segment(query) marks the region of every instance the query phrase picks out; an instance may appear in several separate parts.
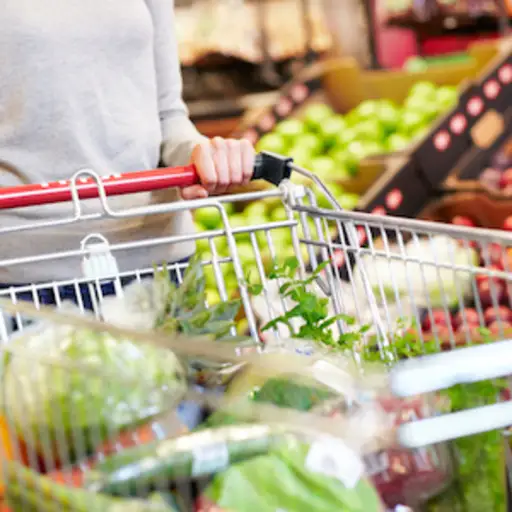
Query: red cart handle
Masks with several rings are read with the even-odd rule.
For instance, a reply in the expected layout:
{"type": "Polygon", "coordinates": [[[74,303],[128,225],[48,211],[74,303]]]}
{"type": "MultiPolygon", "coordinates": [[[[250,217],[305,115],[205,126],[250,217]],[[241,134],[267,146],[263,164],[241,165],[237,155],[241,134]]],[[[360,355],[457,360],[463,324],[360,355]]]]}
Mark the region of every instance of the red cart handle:
{"type": "MultiPolygon", "coordinates": [[[[199,183],[199,179],[195,166],[190,165],[184,167],[164,168],[106,176],[100,178],[102,186],[107,196],[119,195],[153,191],[176,187],[183,188],[199,183]]],[[[15,187],[0,188],[0,210],[65,202],[73,200],[71,180],[64,180],[49,183],[24,185],[15,187]]],[[[291,171],[291,159],[265,152],[257,155],[252,180],[263,179],[275,185],[290,177],[291,171]]],[[[97,180],[89,177],[78,177],[75,181],[77,194],[80,199],[98,198],[100,194],[97,180]]]]}

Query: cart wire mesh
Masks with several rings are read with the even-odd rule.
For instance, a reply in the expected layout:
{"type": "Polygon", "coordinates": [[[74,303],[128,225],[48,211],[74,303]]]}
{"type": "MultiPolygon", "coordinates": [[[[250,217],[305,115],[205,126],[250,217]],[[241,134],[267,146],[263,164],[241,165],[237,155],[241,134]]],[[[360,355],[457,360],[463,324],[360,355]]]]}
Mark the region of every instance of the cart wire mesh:
{"type": "MultiPolygon", "coordinates": [[[[34,470],[50,473],[71,467],[96,476],[90,457],[97,463],[121,462],[126,451],[128,462],[116,473],[138,489],[111,492],[146,499],[152,489],[171,491],[184,499],[183,482],[187,481],[186,510],[203,490],[197,481],[224,468],[229,460],[211,430],[207,432],[210,469],[193,473],[194,456],[178,451],[179,438],[191,451],[197,439],[179,430],[184,403],[200,404],[188,428],[197,429],[213,410],[234,421],[230,435],[254,441],[252,455],[267,453],[241,426],[256,421],[262,429],[275,424],[289,435],[310,438],[339,438],[363,457],[366,472],[388,507],[404,504],[435,510],[503,510],[505,498],[500,479],[504,471],[502,431],[511,423],[508,386],[511,349],[507,341],[512,325],[509,259],[512,237],[509,233],[343,211],[317,177],[293,165],[296,175],[310,179],[312,188],[286,180],[273,190],[115,211],[110,206],[99,175],[78,173],[70,183],[75,213],[50,225],[27,224],[25,231],[87,222],[103,216],[133,217],[204,208],[216,209],[224,222],[219,230],[111,245],[103,234],[91,233],[76,250],[0,260],[0,268],[26,268],[50,261],[81,273],[60,281],[4,286],[0,291],[2,315],[0,334],[3,344],[3,419],[16,442],[7,443],[13,459],[34,470]],[[318,360],[330,362],[314,375],[337,399],[321,407],[298,411],[291,407],[266,405],[229,408],[226,391],[244,367],[253,366],[259,376],[250,393],[260,392],[265,379],[307,374],[318,360]],[[135,268],[119,268],[118,254],[192,241],[201,247],[200,256],[184,262],[135,268]],[[231,226],[227,206],[251,201],[272,201],[282,206],[285,216],[274,222],[231,226]],[[164,482],[156,486],[155,453],[135,452],[147,443],[167,442],[174,457],[169,463],[172,485],[159,473],[164,482]],[[87,175],[99,185],[99,212],[82,214],[77,181],[87,175]],[[145,356],[133,339],[145,341],[155,352],[145,356]],[[103,357],[114,365],[112,375],[96,363],[103,357]],[[130,480],[131,470],[141,476],[140,460],[149,468],[140,480],[130,480]],[[101,355],[90,349],[90,337],[100,339],[101,355]],[[393,369],[373,379],[367,368],[393,369]],[[318,192],[326,197],[332,208],[318,207],[318,192]],[[172,295],[171,309],[155,307],[172,295]],[[196,292],[194,306],[187,309],[190,290],[196,292]],[[362,421],[359,413],[372,411],[371,421],[362,421]],[[138,427],[123,438],[126,423],[138,427]],[[62,339],[70,341],[63,361],[62,339]],[[145,419],[159,417],[144,431],[145,419]],[[82,389],[70,402],[68,391],[82,389]],[[344,372],[331,375],[333,365],[344,372]],[[222,340],[204,341],[204,335],[222,340]],[[156,365],[148,368],[146,356],[156,365]],[[357,418],[357,428],[347,418],[357,418]],[[370,444],[378,437],[382,446],[370,444]],[[365,371],[352,372],[352,365],[365,371]],[[53,428],[40,430],[40,423],[53,428]]],[[[3,476],[14,491],[14,502],[35,510],[61,509],[67,497],[53,489],[53,509],[39,496],[46,487],[17,465],[15,472],[8,464],[3,476]],[[33,482],[33,496],[19,490],[33,482]]],[[[112,505],[100,491],[87,510],[109,510],[112,505]]],[[[133,510],[152,510],[157,504],[136,503],[133,510]]],[[[7,228],[0,235],[13,236],[7,228]]],[[[66,473],[67,483],[75,473],[66,473]]]]}

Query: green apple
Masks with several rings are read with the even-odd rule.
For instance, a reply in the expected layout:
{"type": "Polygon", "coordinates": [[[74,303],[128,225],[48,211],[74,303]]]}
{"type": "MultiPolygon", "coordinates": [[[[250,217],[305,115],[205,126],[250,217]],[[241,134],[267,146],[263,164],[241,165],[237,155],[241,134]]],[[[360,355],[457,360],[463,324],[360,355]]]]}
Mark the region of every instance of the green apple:
{"type": "Polygon", "coordinates": [[[315,131],[319,131],[323,123],[329,118],[334,115],[333,109],[327,105],[322,103],[318,103],[310,106],[305,109],[303,117],[304,122],[308,129],[315,131]]]}
{"type": "MultiPolygon", "coordinates": [[[[344,195],[343,187],[336,183],[328,183],[327,187],[329,191],[335,199],[339,201],[339,199],[344,195]]],[[[329,209],[333,207],[322,191],[318,191],[315,195],[316,197],[317,203],[319,207],[329,209]]]]}
{"type": "Polygon", "coordinates": [[[416,96],[428,100],[435,101],[437,91],[437,87],[434,83],[427,81],[420,81],[412,86],[409,92],[408,97],[416,96]]]}
{"type": "Polygon", "coordinates": [[[195,222],[203,226],[204,229],[216,229],[221,225],[222,221],[220,213],[218,209],[209,207],[207,208],[202,208],[195,210],[194,214],[195,222]]]}
{"type": "Polygon", "coordinates": [[[342,132],[338,136],[335,145],[333,146],[333,150],[342,149],[347,147],[351,143],[358,139],[358,133],[355,125],[354,127],[347,128],[342,132]]]}
{"type": "Polygon", "coordinates": [[[394,152],[402,151],[410,146],[410,138],[402,134],[396,133],[392,133],[387,140],[387,147],[389,151],[394,152]]]}
{"type": "MultiPolygon", "coordinates": [[[[246,217],[242,214],[235,214],[230,217],[229,221],[231,228],[235,229],[238,228],[242,228],[246,227],[250,225],[250,223],[246,217]]],[[[248,240],[250,239],[250,233],[244,233],[235,235],[237,240],[237,241],[248,240]]]]}
{"type": "Polygon", "coordinates": [[[336,145],[338,139],[345,129],[347,129],[347,123],[343,116],[339,115],[334,115],[324,121],[320,127],[319,132],[323,139],[324,144],[327,149],[331,148],[336,145]]]}
{"type": "Polygon", "coordinates": [[[417,111],[413,110],[408,110],[403,112],[398,128],[400,133],[407,135],[411,135],[419,129],[425,126],[425,116],[421,113],[417,111]]]}
{"type": "Polygon", "coordinates": [[[206,292],[206,300],[209,306],[212,306],[217,304],[221,302],[220,296],[217,290],[215,289],[208,289],[206,292]]]}
{"type": "Polygon", "coordinates": [[[253,249],[252,244],[246,243],[237,244],[237,252],[242,265],[245,265],[254,262],[255,260],[254,250],[253,249]]]}
{"type": "Polygon", "coordinates": [[[217,254],[221,257],[228,257],[230,254],[230,252],[227,239],[226,237],[223,237],[215,239],[215,245],[217,252],[217,254]]]}
{"type": "Polygon", "coordinates": [[[386,152],[386,148],[381,143],[374,141],[355,141],[347,147],[347,151],[355,157],[359,161],[370,156],[375,155],[381,154],[386,152]]]}
{"type": "Polygon", "coordinates": [[[347,193],[342,195],[342,197],[338,199],[339,202],[341,207],[346,210],[353,210],[357,205],[359,201],[359,197],[357,194],[347,193]]]}
{"type": "Polygon", "coordinates": [[[211,287],[216,288],[216,281],[213,267],[210,265],[203,267],[203,274],[205,281],[207,287],[211,287]]]}
{"type": "Polygon", "coordinates": [[[379,108],[377,114],[377,118],[379,121],[382,128],[386,133],[390,133],[395,131],[398,125],[400,119],[401,113],[400,108],[395,105],[392,101],[388,100],[384,100],[380,102],[379,108]]]}
{"type": "Polygon", "coordinates": [[[366,119],[362,121],[353,127],[353,129],[356,133],[356,140],[359,141],[368,140],[375,141],[379,141],[383,140],[385,136],[385,132],[381,124],[377,118],[372,119],[366,119]]]}
{"type": "Polygon", "coordinates": [[[206,238],[202,238],[204,239],[200,239],[196,240],[196,251],[200,254],[204,254],[210,251],[209,243],[209,240],[206,238]]]}
{"type": "Polygon", "coordinates": [[[297,119],[286,119],[277,125],[275,129],[275,133],[281,135],[287,144],[290,145],[294,144],[294,140],[301,135],[305,133],[305,125],[301,120],[297,119]]]}
{"type": "Polygon", "coordinates": [[[279,252],[283,247],[287,247],[291,245],[291,229],[279,229],[271,231],[271,236],[276,252],[279,252]]]}
{"type": "MultiPolygon", "coordinates": [[[[359,166],[359,159],[352,153],[346,149],[341,149],[331,153],[330,155],[334,160],[338,168],[342,168],[352,176],[356,176],[359,166]]],[[[356,141],[350,144],[354,144],[358,141],[356,141]]]]}
{"type": "Polygon", "coordinates": [[[272,222],[278,222],[288,220],[288,216],[284,207],[283,206],[275,208],[272,212],[271,211],[270,218],[272,222]]]}
{"type": "Polygon", "coordinates": [[[437,90],[436,97],[436,101],[442,111],[447,110],[453,107],[457,104],[458,100],[458,92],[456,87],[452,86],[442,86],[437,90]]]}
{"type": "Polygon", "coordinates": [[[232,203],[223,203],[223,206],[228,216],[229,216],[235,213],[235,205],[232,203]]]}
{"type": "Polygon", "coordinates": [[[284,154],[287,149],[287,144],[285,140],[282,136],[277,133],[268,133],[261,138],[256,144],[256,150],[259,152],[263,151],[267,151],[279,154],[284,154]]]}
{"type": "Polygon", "coordinates": [[[260,201],[256,201],[251,203],[245,207],[242,213],[247,219],[256,218],[266,217],[267,213],[267,206],[264,202],[260,201]]]}
{"type": "Polygon", "coordinates": [[[238,281],[233,272],[231,275],[225,276],[224,280],[225,286],[228,292],[228,294],[230,294],[237,290],[238,286],[238,281]]]}
{"type": "Polygon", "coordinates": [[[355,108],[351,115],[354,115],[354,118],[365,119],[372,118],[377,115],[379,108],[379,101],[375,100],[364,100],[359,106],[355,108]]]}
{"type": "Polygon", "coordinates": [[[352,174],[344,165],[337,161],[336,160],[336,164],[335,179],[338,181],[346,181],[351,179],[352,178],[352,174]]]}
{"type": "Polygon", "coordinates": [[[292,158],[295,164],[301,167],[308,168],[310,167],[310,162],[313,156],[311,152],[308,148],[298,146],[291,149],[287,154],[291,158],[292,158]]]}
{"type": "Polygon", "coordinates": [[[440,112],[438,103],[435,101],[428,101],[418,96],[410,96],[404,104],[404,112],[412,110],[417,112],[423,115],[425,120],[432,121],[438,116],[440,112]]]}
{"type": "Polygon", "coordinates": [[[323,150],[324,146],[322,139],[319,135],[311,133],[306,133],[297,137],[294,142],[294,146],[298,148],[303,148],[307,150],[312,156],[320,154],[323,150]]]}
{"type": "Polygon", "coordinates": [[[328,156],[323,156],[315,158],[311,161],[311,169],[321,180],[326,181],[332,179],[335,173],[336,165],[335,160],[328,156]]]}

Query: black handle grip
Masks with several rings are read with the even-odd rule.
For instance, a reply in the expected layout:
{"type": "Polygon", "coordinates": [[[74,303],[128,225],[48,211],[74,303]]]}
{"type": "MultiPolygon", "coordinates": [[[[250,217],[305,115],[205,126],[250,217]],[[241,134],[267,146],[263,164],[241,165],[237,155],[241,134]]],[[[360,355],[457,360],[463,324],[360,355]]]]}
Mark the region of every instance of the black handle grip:
{"type": "Polygon", "coordinates": [[[290,178],[292,170],[291,165],[294,159],[269,152],[262,152],[256,155],[254,170],[252,180],[257,180],[262,179],[276,186],[277,186],[284,180],[290,178]]]}

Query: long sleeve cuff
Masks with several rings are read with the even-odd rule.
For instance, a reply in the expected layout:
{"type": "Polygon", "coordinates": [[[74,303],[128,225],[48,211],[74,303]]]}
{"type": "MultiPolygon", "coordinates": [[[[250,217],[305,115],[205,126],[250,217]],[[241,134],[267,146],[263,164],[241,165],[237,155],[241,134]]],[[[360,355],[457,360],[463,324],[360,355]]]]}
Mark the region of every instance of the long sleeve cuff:
{"type": "Polygon", "coordinates": [[[173,116],[167,119],[162,123],[163,135],[162,156],[161,154],[163,164],[167,166],[182,166],[187,165],[190,161],[193,148],[198,144],[209,139],[199,133],[197,129],[186,115],[181,116],[173,116]]]}

